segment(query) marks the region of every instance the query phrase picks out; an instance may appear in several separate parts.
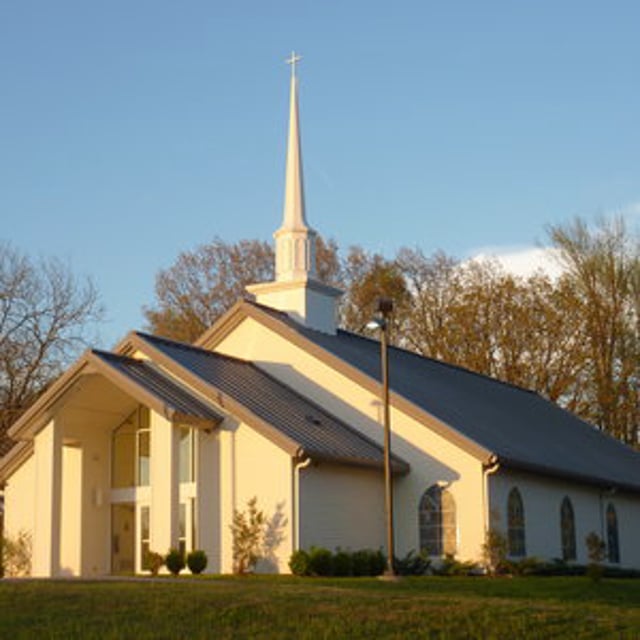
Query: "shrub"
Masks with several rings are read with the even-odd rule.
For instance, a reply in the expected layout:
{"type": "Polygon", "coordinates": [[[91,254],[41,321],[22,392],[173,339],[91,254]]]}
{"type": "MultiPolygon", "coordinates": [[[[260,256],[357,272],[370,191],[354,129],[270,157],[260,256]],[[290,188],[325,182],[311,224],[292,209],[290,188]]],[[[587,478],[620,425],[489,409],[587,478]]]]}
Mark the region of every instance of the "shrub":
{"type": "Polygon", "coordinates": [[[145,555],[143,567],[151,572],[152,576],[157,576],[161,567],[165,565],[165,557],[160,553],[149,550],[145,555]]]}
{"type": "Polygon", "coordinates": [[[370,558],[370,576],[377,576],[381,575],[385,572],[387,564],[387,559],[385,554],[380,550],[375,550],[377,551],[369,550],[370,558]]]}
{"type": "Polygon", "coordinates": [[[535,557],[526,557],[518,561],[511,562],[511,570],[512,574],[517,576],[538,575],[543,570],[544,564],[542,561],[535,557]]]}
{"type": "Polygon", "coordinates": [[[342,550],[338,548],[333,557],[333,575],[336,576],[343,577],[352,575],[353,562],[352,555],[350,552],[342,550]]]}
{"type": "Polygon", "coordinates": [[[247,503],[247,511],[234,510],[233,520],[230,526],[233,539],[233,571],[237,574],[245,574],[253,571],[262,553],[266,522],[265,514],[257,506],[257,497],[253,497],[247,503]]]}
{"type": "Polygon", "coordinates": [[[310,571],[312,575],[321,576],[331,576],[333,573],[333,555],[328,549],[320,547],[311,547],[309,554],[309,561],[310,571]]]}
{"type": "Polygon", "coordinates": [[[178,575],[185,567],[185,560],[184,556],[178,549],[172,548],[168,553],[165,558],[165,564],[168,570],[174,575],[178,575]]]}
{"type": "Polygon", "coordinates": [[[585,540],[587,548],[589,563],[587,567],[587,574],[593,581],[597,582],[602,578],[604,571],[602,564],[605,558],[606,547],[604,542],[597,533],[592,531],[586,536],[585,540]]]}
{"type": "Polygon", "coordinates": [[[15,538],[8,536],[4,536],[0,548],[2,552],[0,559],[0,564],[3,569],[3,574],[8,577],[27,576],[31,575],[32,542],[31,535],[22,529],[15,538]]]}
{"type": "Polygon", "coordinates": [[[398,575],[408,576],[415,575],[413,576],[425,575],[429,569],[431,562],[426,553],[415,554],[415,550],[410,550],[407,555],[402,558],[396,558],[394,561],[394,566],[395,570],[398,575]]]}
{"type": "Polygon", "coordinates": [[[192,550],[187,556],[186,563],[191,573],[197,575],[202,573],[207,566],[208,560],[206,553],[202,550],[192,550]]]}
{"type": "Polygon", "coordinates": [[[307,576],[311,575],[311,570],[310,555],[304,550],[300,549],[292,552],[289,562],[289,567],[294,575],[301,576],[307,576]]]}
{"type": "Polygon", "coordinates": [[[491,529],[486,532],[485,541],[482,546],[482,555],[484,567],[489,575],[495,575],[505,572],[507,561],[507,540],[504,534],[495,529],[491,529]]]}
{"type": "Polygon", "coordinates": [[[434,574],[442,576],[466,576],[478,573],[479,569],[478,565],[476,563],[469,561],[458,561],[453,554],[446,554],[444,558],[439,565],[433,569],[434,574]]]}
{"type": "Polygon", "coordinates": [[[386,565],[386,557],[380,550],[376,551],[368,549],[364,549],[353,552],[352,557],[352,572],[354,576],[375,576],[380,575],[385,571],[386,565]]]}

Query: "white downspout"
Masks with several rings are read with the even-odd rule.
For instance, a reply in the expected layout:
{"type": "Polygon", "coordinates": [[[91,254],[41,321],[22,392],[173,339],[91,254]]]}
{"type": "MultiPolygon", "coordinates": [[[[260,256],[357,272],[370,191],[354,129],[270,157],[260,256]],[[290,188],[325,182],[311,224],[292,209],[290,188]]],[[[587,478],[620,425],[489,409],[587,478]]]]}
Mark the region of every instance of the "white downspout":
{"type": "Polygon", "coordinates": [[[313,460],[309,457],[305,457],[302,451],[303,458],[294,458],[294,462],[292,468],[292,486],[291,507],[293,516],[292,547],[292,551],[298,550],[300,542],[300,506],[299,502],[300,498],[300,471],[310,465],[313,460]]]}
{"type": "Polygon", "coordinates": [[[485,537],[490,529],[491,520],[491,516],[489,508],[489,476],[497,472],[500,468],[500,463],[498,457],[492,454],[487,463],[483,463],[483,482],[482,495],[483,503],[484,525],[485,537]]]}

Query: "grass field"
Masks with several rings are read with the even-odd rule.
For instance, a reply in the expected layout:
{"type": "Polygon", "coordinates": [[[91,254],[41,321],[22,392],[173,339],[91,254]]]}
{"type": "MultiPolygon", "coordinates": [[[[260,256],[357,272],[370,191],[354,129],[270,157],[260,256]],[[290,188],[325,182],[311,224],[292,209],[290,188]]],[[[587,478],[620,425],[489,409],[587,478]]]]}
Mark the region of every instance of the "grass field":
{"type": "Polygon", "coordinates": [[[183,580],[81,582],[77,581],[48,581],[0,582],[0,638],[100,638],[165,639],[184,638],[368,638],[536,638],[640,638],[640,580],[606,580],[597,585],[584,578],[412,578],[393,584],[371,579],[307,579],[287,577],[221,578],[183,580]]]}

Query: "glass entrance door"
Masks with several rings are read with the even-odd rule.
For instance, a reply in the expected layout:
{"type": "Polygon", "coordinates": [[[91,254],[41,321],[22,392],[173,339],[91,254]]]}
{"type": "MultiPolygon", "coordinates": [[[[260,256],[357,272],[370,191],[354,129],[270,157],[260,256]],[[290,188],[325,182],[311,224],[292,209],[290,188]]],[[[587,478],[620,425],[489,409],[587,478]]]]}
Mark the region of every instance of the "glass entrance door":
{"type": "Polygon", "coordinates": [[[112,558],[111,569],[113,574],[135,573],[135,505],[132,503],[120,503],[118,504],[112,504],[111,510],[112,532],[112,558]]]}

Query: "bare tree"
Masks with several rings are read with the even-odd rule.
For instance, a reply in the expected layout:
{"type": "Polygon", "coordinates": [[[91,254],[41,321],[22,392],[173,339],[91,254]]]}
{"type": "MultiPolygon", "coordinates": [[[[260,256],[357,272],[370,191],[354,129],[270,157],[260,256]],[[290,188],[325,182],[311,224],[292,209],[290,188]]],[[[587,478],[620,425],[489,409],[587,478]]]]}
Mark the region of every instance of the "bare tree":
{"type": "MultiPolygon", "coordinates": [[[[158,273],[155,288],[156,301],[154,306],[144,308],[144,312],[150,332],[190,343],[196,339],[239,299],[245,295],[245,287],[250,284],[271,281],[274,276],[274,254],[270,243],[253,240],[242,240],[232,245],[215,237],[212,242],[199,246],[195,250],[182,252],[171,267],[158,273]]],[[[340,264],[337,258],[337,247],[334,241],[325,242],[319,238],[317,248],[319,279],[338,286],[340,281],[340,264]]]]}
{"type": "Polygon", "coordinates": [[[579,297],[579,313],[584,319],[583,340],[588,352],[585,383],[589,393],[577,411],[596,425],[628,443],[637,446],[640,415],[640,236],[629,231],[622,217],[609,220],[599,219],[592,228],[580,217],[569,224],[549,227],[549,235],[567,271],[567,279],[579,297]]]}
{"type": "Polygon", "coordinates": [[[90,281],[76,278],[65,265],[56,259],[32,260],[6,243],[0,243],[0,454],[5,453],[12,444],[5,439],[6,430],[42,391],[70,362],[86,344],[87,330],[91,323],[99,319],[102,313],[95,288],[90,281]]]}
{"type": "Polygon", "coordinates": [[[377,253],[369,253],[359,246],[351,246],[343,262],[343,273],[345,294],[340,307],[341,322],[345,329],[357,332],[363,332],[368,322],[375,316],[378,298],[385,297],[392,299],[394,303],[394,311],[391,317],[390,340],[393,344],[402,344],[404,333],[401,326],[407,314],[410,298],[403,273],[395,260],[390,260],[377,253]]]}

